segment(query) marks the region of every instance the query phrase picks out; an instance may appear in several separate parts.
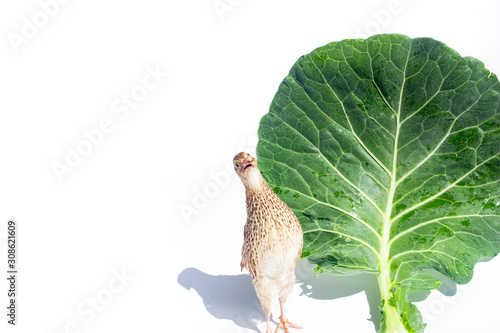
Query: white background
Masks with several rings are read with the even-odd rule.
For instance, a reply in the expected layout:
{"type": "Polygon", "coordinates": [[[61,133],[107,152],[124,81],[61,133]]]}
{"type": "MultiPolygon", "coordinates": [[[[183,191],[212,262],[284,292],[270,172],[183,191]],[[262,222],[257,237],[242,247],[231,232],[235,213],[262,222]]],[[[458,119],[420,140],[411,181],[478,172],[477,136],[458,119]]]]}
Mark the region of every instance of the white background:
{"type": "MultiPolygon", "coordinates": [[[[259,119],[266,113],[279,84],[298,57],[332,41],[393,31],[413,37],[428,36],[443,41],[463,55],[481,59],[492,72],[500,74],[500,2],[490,1],[269,1],[233,0],[121,1],[71,0],[49,8],[51,16],[44,15],[41,5],[52,1],[19,0],[0,3],[0,115],[0,271],[6,272],[5,234],[8,218],[18,222],[18,326],[7,325],[7,283],[0,272],[0,332],[255,332],[266,327],[247,273],[239,271],[239,263],[245,212],[243,187],[229,166],[234,155],[242,149],[254,153],[259,119]],[[59,178],[53,168],[54,163],[66,164],[68,149],[87,149],[88,154],[59,178]],[[132,93],[145,99],[127,109],[121,99],[132,93]],[[100,138],[95,131],[103,120],[112,123],[112,129],[100,138]],[[156,83],[148,77],[148,71],[169,72],[156,83]],[[84,130],[95,134],[93,146],[85,146],[84,130]],[[223,12],[215,10],[216,4],[230,6],[223,12]],[[26,26],[34,22],[40,27],[31,30],[26,26]],[[144,79],[151,90],[141,88],[144,79]]],[[[306,328],[301,332],[374,332],[378,323],[376,281],[368,276],[337,278],[327,276],[313,277],[311,265],[301,261],[297,272],[298,282],[287,306],[290,319],[306,328]]],[[[500,259],[477,265],[474,279],[451,298],[436,290],[424,301],[417,303],[429,325],[426,332],[499,332],[500,259]]],[[[446,295],[455,293],[454,288],[441,288],[446,295]]],[[[278,307],[274,307],[274,320],[279,317],[278,307]]]]}

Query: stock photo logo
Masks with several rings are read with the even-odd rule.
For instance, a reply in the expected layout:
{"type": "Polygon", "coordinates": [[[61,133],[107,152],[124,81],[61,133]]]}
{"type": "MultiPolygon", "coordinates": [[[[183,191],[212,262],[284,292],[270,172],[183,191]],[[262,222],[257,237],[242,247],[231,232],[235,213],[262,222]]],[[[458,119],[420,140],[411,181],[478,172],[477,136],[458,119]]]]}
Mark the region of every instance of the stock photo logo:
{"type": "MultiPolygon", "coordinates": [[[[386,7],[378,10],[371,10],[370,15],[371,19],[365,23],[363,28],[357,27],[354,28],[354,38],[367,38],[372,35],[378,34],[382,32],[384,28],[388,27],[392,22],[394,16],[402,13],[406,9],[402,1],[398,0],[391,0],[387,2],[386,7]]],[[[406,2],[411,2],[414,0],[409,0],[406,2]]]]}
{"type": "MultiPolygon", "coordinates": [[[[230,183],[232,179],[237,179],[232,162],[233,161],[228,161],[225,167],[218,171],[209,173],[210,181],[208,181],[202,185],[192,189],[193,195],[189,203],[181,203],[179,206],[179,211],[185,224],[191,224],[193,221],[193,217],[197,216],[205,209],[209,207],[211,200],[215,199],[230,183]]],[[[258,141],[258,137],[254,136],[249,136],[237,146],[236,151],[247,151],[254,150],[258,141]]]]}
{"type": "Polygon", "coordinates": [[[55,332],[59,333],[67,333],[82,332],[84,331],[84,327],[89,325],[94,321],[104,312],[107,307],[108,309],[118,296],[125,291],[131,281],[133,281],[135,277],[126,272],[126,268],[122,268],[121,271],[113,269],[111,271],[112,276],[107,282],[105,287],[100,289],[77,304],[75,311],[77,318],[70,320],[63,324],[63,328],[55,332]]]}
{"type": "Polygon", "coordinates": [[[28,17],[24,16],[20,18],[21,24],[17,32],[8,32],[7,37],[15,53],[19,53],[21,46],[27,44],[37,36],[38,36],[41,30],[48,26],[51,21],[59,15],[61,8],[70,2],[70,0],[42,0],[37,2],[39,7],[34,13],[28,17]]]}
{"type": "Polygon", "coordinates": [[[217,14],[220,20],[224,21],[226,17],[226,14],[233,12],[236,9],[242,4],[243,0],[214,0],[212,4],[214,10],[217,14]]]}
{"type": "Polygon", "coordinates": [[[72,146],[66,144],[65,151],[65,157],[60,160],[54,160],[51,164],[54,173],[59,181],[62,182],[65,175],[73,172],[76,168],[82,164],[85,158],[92,154],[95,148],[99,146],[105,141],[105,137],[113,132],[118,124],[126,119],[130,116],[132,110],[137,109],[146,98],[163,83],[168,74],[160,68],[160,64],[154,67],[146,66],[145,73],[141,82],[133,86],[127,93],[123,93],[118,97],[114,99],[110,106],[111,112],[117,116],[118,120],[114,120],[110,117],[104,117],[98,121],[98,125],[91,129],[83,129],[80,138],[77,143],[72,146]]]}

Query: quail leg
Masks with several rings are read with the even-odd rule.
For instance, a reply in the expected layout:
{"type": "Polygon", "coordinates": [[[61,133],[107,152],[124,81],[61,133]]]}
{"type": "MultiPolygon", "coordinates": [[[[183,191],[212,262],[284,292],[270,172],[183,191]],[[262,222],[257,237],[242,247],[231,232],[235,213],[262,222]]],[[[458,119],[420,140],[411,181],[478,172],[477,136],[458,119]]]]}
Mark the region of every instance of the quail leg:
{"type": "Polygon", "coordinates": [[[267,320],[267,328],[266,333],[272,333],[270,321],[269,317],[267,320]]]}
{"type": "Polygon", "coordinates": [[[292,327],[298,329],[302,329],[302,327],[290,322],[286,317],[284,311],[284,307],[288,296],[293,289],[295,282],[295,274],[292,272],[288,277],[285,282],[282,286],[279,295],[279,299],[280,307],[281,311],[280,322],[275,332],[275,333],[279,333],[278,332],[281,327],[287,333],[289,333],[288,327],[292,327]]]}

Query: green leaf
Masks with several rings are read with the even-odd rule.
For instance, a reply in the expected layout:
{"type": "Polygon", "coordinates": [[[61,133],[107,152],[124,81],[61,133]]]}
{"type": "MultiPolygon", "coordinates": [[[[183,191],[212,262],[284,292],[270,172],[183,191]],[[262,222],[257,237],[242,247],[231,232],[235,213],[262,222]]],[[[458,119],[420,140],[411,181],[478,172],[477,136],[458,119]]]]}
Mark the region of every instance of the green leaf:
{"type": "Polygon", "coordinates": [[[437,288],[442,282],[425,271],[436,270],[460,284],[466,283],[471,279],[474,266],[481,258],[495,256],[500,250],[500,108],[500,86],[497,78],[477,59],[462,56],[441,42],[428,38],[412,39],[402,35],[389,34],[331,43],[299,58],[279,87],[268,113],[261,119],[258,148],[259,166],[266,180],[299,217],[304,231],[304,257],[317,265],[316,272],[342,275],[368,272],[377,273],[381,295],[382,332],[422,332],[425,327],[418,309],[407,299],[412,292],[437,288]]]}

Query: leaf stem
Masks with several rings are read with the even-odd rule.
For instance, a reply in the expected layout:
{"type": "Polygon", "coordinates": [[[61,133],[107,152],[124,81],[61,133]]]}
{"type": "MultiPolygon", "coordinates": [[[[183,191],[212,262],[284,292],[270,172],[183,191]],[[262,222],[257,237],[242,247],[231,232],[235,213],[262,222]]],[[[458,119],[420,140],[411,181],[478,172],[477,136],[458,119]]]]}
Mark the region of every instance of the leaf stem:
{"type": "Polygon", "coordinates": [[[394,197],[396,189],[398,185],[396,181],[397,171],[397,161],[399,137],[401,125],[401,110],[403,93],[406,80],[405,74],[410,52],[408,50],[408,56],[403,73],[403,82],[400,92],[398,109],[396,115],[396,129],[393,156],[391,177],[390,186],[384,216],[384,220],[380,252],[380,261],[379,268],[380,272],[377,276],[381,298],[382,324],[381,332],[386,333],[404,333],[408,332],[404,327],[397,309],[393,306],[394,302],[392,288],[390,264],[390,247],[391,249],[390,236],[392,223],[395,219],[391,219],[394,197]]]}
{"type": "MultiPolygon", "coordinates": [[[[385,330],[381,330],[381,332],[388,333],[408,333],[402,322],[397,310],[391,303],[392,294],[391,289],[390,272],[389,267],[381,267],[381,272],[377,276],[382,302],[381,310],[383,314],[383,328],[385,325],[385,330]]],[[[385,265],[388,266],[387,262],[381,264],[381,266],[385,265]]]]}

